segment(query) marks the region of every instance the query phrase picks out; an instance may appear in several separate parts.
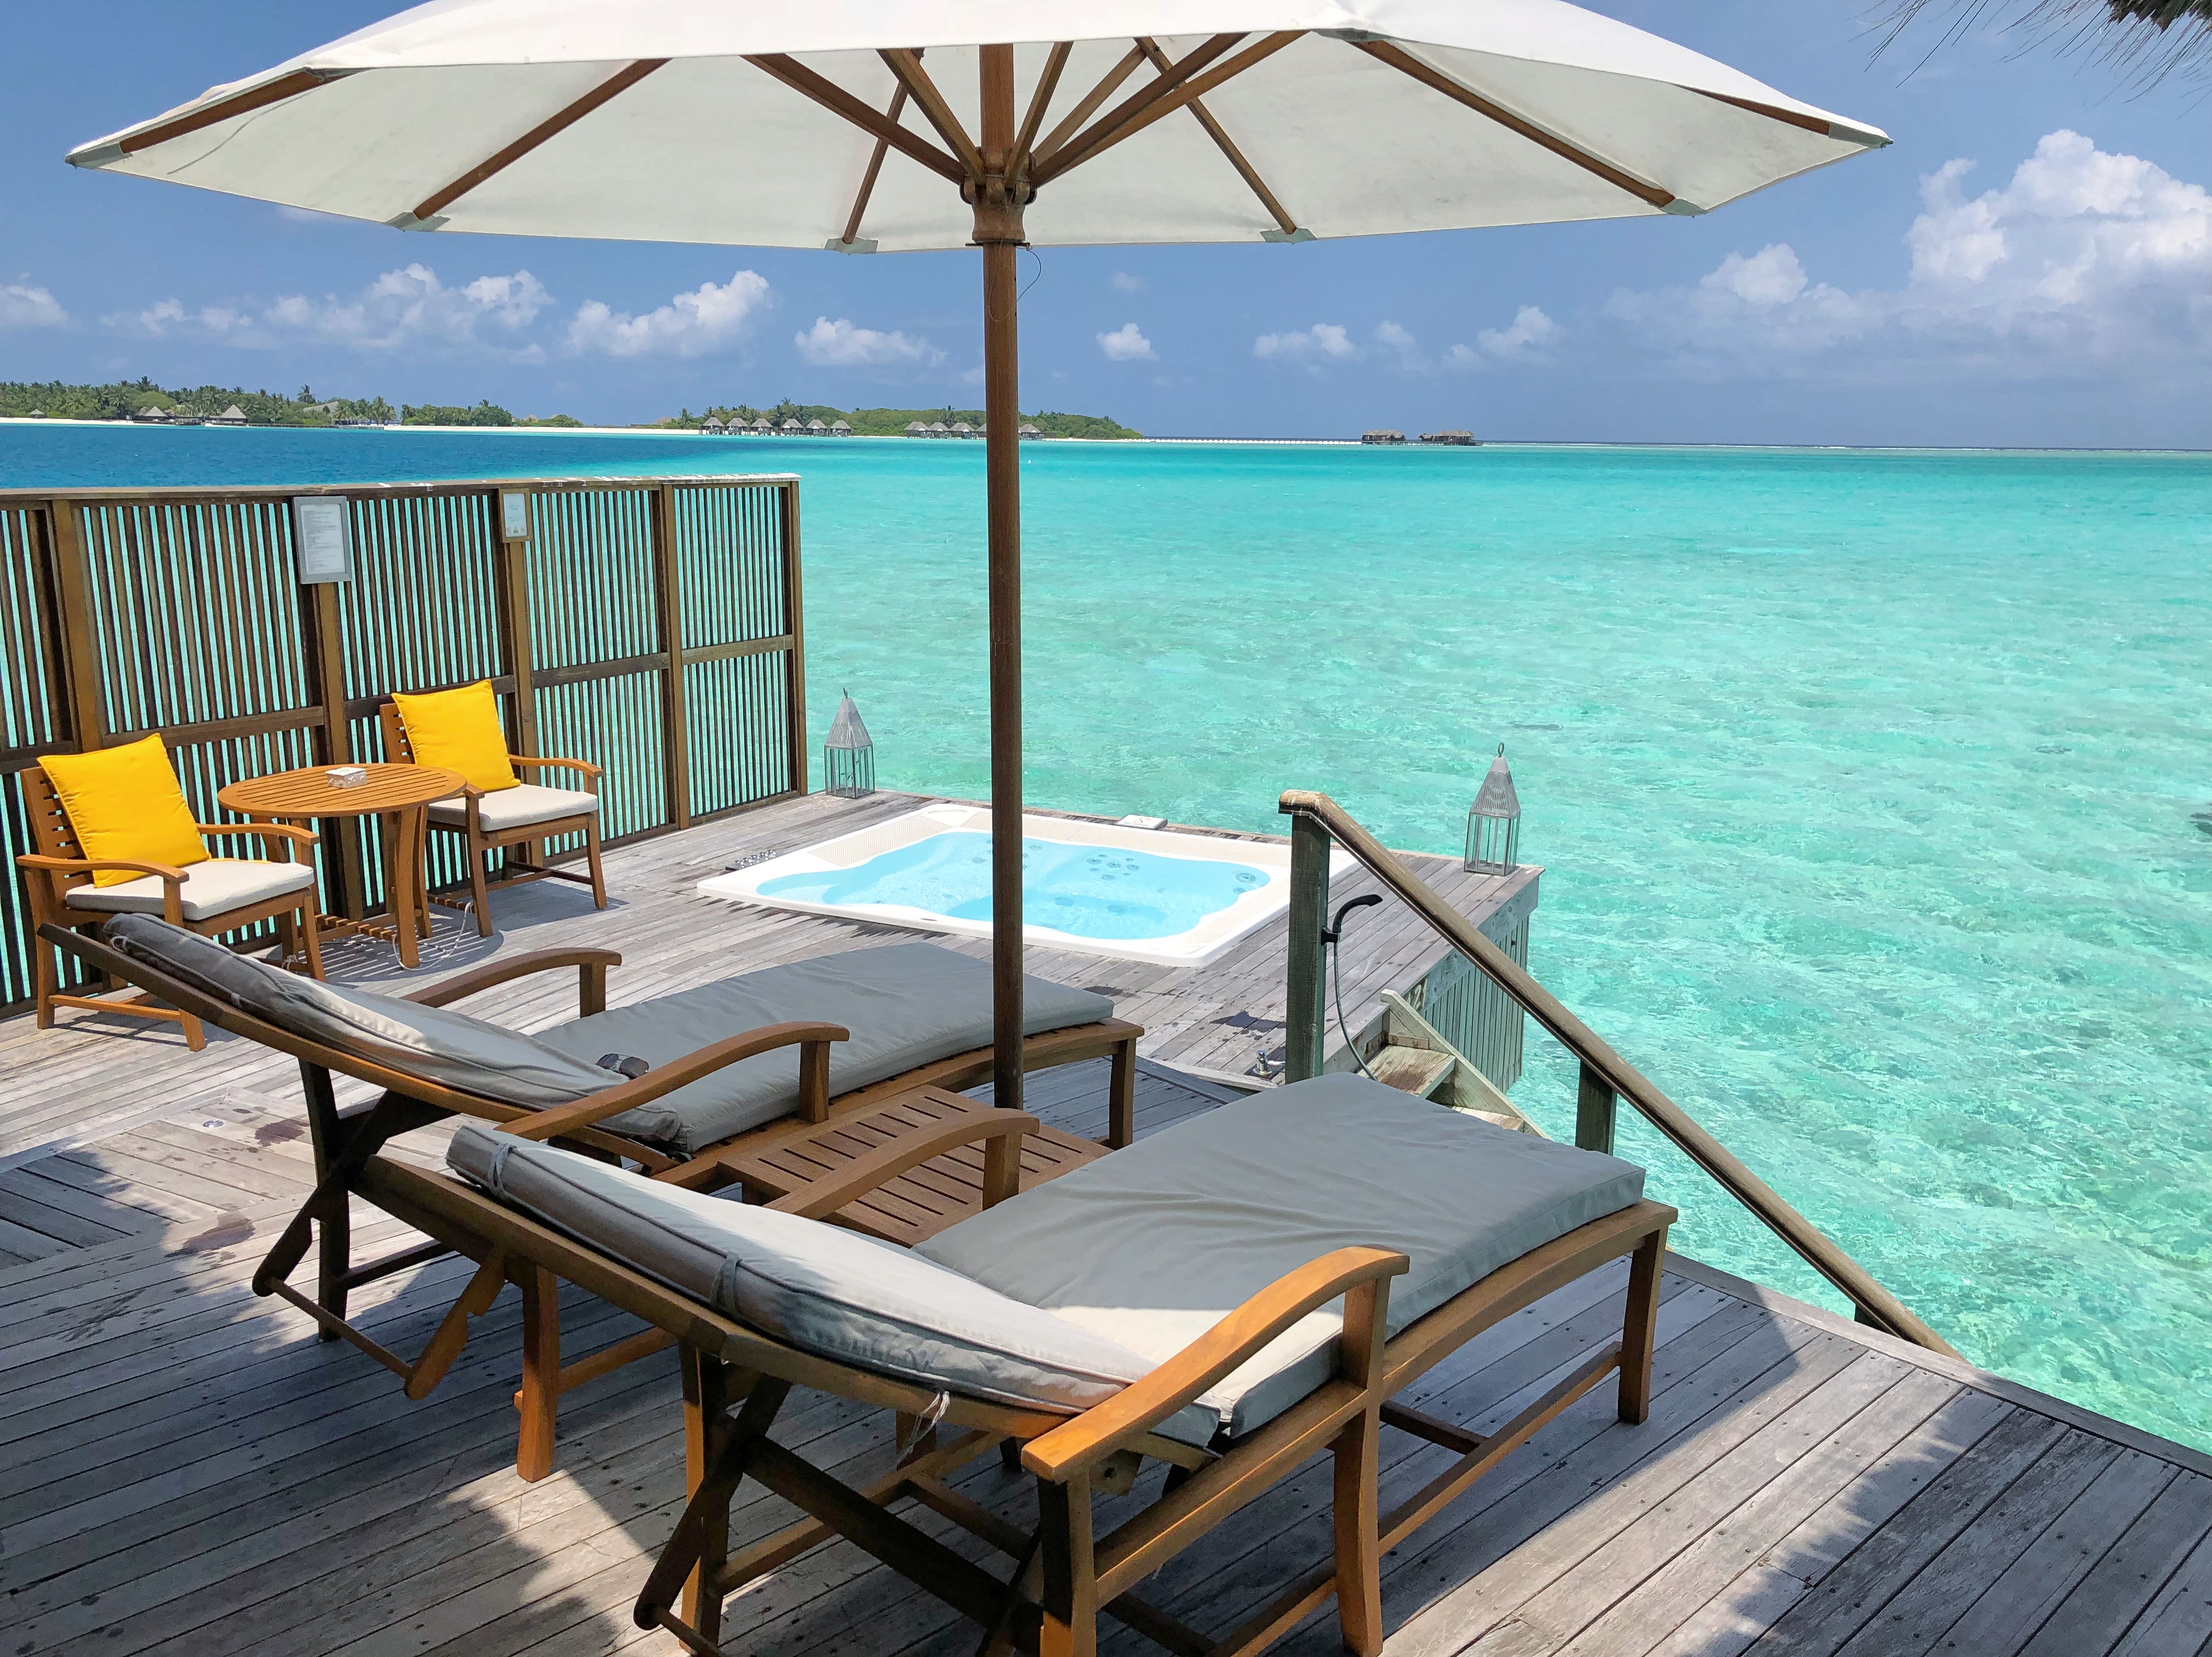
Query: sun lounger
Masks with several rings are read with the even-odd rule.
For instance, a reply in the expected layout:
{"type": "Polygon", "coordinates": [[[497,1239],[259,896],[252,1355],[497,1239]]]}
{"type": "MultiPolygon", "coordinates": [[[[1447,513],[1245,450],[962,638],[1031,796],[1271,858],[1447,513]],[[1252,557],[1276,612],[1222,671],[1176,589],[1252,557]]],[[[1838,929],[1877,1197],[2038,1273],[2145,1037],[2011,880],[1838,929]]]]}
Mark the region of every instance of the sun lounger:
{"type": "MultiPolygon", "coordinates": [[[[684,1363],[691,1501],[636,1602],[636,1620],[713,1652],[723,1598],[833,1536],[843,1536],[992,1630],[985,1648],[1091,1657],[1101,1610],[1182,1653],[1256,1653],[1334,1594],[1346,1644],[1364,1657],[1381,1649],[1378,1560],[1569,1405],[1618,1371],[1620,1418],[1639,1423],[1647,1410],[1661,1260],[1673,1209],[1642,1199],[1639,1168],[1497,1127],[1353,1077],[1331,1075],[1222,1108],[994,1205],[908,1252],[817,1221],[843,1190],[753,1206],[656,1182],[503,1130],[467,1125],[451,1141],[448,1175],[376,1156],[362,1168],[362,1190],[423,1229],[466,1241],[489,1286],[519,1271],[550,1270],[676,1336],[684,1363]],[[1334,1557],[1219,1641],[1181,1625],[1130,1592],[1169,1558],[1325,1448],[1334,1457],[1334,1557]],[[1390,1400],[1476,1334],[1552,1290],[1625,1255],[1631,1259],[1623,1339],[1584,1360],[1500,1429],[1481,1438],[1390,1400]],[[843,1484],[767,1436],[785,1395],[798,1384],[898,1412],[903,1454],[895,1467],[860,1488],[843,1484]],[[1030,1536],[944,1481],[963,1465],[1010,1442],[1038,1484],[1040,1525],[1030,1536]],[[1455,1451],[1459,1458],[1390,1514],[1377,1508],[1378,1432],[1388,1425],[1455,1451]],[[806,1510],[809,1520],[732,1554],[726,1542],[731,1496],[748,1477],[806,1510]],[[1003,1581],[888,1510],[912,1496],[1018,1560],[1003,1581]],[[1093,1538],[1093,1495],[1128,1492],[1146,1457],[1169,1463],[1169,1476],[1136,1515],[1093,1538]]],[[[433,1344],[448,1363],[466,1334],[459,1307],[433,1344]]]]}
{"type": "MultiPolygon", "coordinates": [[[[47,940],[209,1022],[300,1059],[319,1185],[255,1277],[257,1291],[284,1296],[319,1320],[327,1338],[347,1339],[404,1375],[413,1368],[344,1322],[348,1291],[447,1251],[442,1243],[356,1266],[350,1257],[347,1203],[361,1165],[393,1136],[452,1115],[526,1124],[531,1133],[632,1163],[659,1181],[708,1191],[741,1177],[749,1160],[795,1131],[869,1110],[906,1089],[964,1087],[990,1074],[991,999],[988,963],[924,943],[862,950],[763,969],[624,1007],[605,1008],[606,974],[620,956],[601,950],[545,951],[494,963],[398,998],[283,974],[150,917],[125,916],[106,924],[98,942],[53,927],[47,940]],[[449,1009],[460,998],[539,971],[577,971],[580,1016],[553,1029],[524,1035],[449,1009]],[[384,1089],[374,1105],[340,1112],[331,1089],[334,1071],[384,1089]],[[319,1249],[319,1290],[312,1300],[284,1281],[313,1246],[319,1249]]],[[[1109,1147],[1130,1141],[1137,1026],[1113,1019],[1106,998],[1032,977],[1024,981],[1030,1067],[1111,1057],[1109,1147]]],[[[670,1343],[656,1332],[562,1367],[554,1282],[535,1278],[523,1284],[529,1366],[518,1466],[530,1478],[549,1472],[558,1394],[670,1343]]],[[[1052,1160],[1031,1159],[1030,1179],[1103,1155],[1104,1147],[1058,1134],[1052,1160]]]]}

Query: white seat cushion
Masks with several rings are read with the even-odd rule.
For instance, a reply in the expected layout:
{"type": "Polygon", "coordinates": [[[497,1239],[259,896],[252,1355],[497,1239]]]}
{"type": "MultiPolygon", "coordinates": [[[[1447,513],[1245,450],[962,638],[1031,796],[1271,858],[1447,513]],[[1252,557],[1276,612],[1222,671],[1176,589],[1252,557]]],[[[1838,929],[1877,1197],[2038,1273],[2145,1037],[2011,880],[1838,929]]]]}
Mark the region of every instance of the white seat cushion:
{"type": "MultiPolygon", "coordinates": [[[[830,1047],[830,1093],[836,1096],[932,1061],[989,1045],[992,1039],[992,992],[989,963],[934,944],[915,943],[844,951],[744,974],[580,1019],[539,1033],[538,1041],[592,1063],[610,1052],[661,1065],[734,1034],[788,1021],[823,1021],[848,1028],[852,1038],[830,1047]]],[[[743,1130],[784,1115],[797,1107],[799,1049],[793,1046],[740,1061],[604,1126],[697,1153],[743,1130]]],[[[1024,1032],[1030,1035],[1110,1018],[1114,1004],[1103,996],[1034,977],[1024,978],[1024,1032]]]]}
{"type": "MultiPolygon", "coordinates": [[[[1072,1414],[1106,1399],[1153,1367],[1149,1360],[1071,1321],[1013,1301],[906,1250],[841,1228],[687,1190],[472,1123],[459,1129],[447,1148],[448,1165],[490,1194],[729,1316],[810,1353],[960,1396],[1072,1414]]],[[[1173,1424],[1202,1439],[1211,1429],[1211,1418],[1189,1411],[1173,1424]]]]}
{"type": "MultiPolygon", "coordinates": [[[[550,788],[532,784],[518,784],[514,786],[483,794],[478,801],[480,825],[489,834],[599,810],[599,796],[590,792],[550,788]]],[[[465,799],[459,796],[430,804],[426,810],[432,822],[457,828],[466,825],[465,799]]]]}
{"type": "MultiPolygon", "coordinates": [[[[919,1246],[915,1252],[1024,1303],[1052,1311],[1158,1363],[1188,1344],[1244,1301],[1298,1267],[1340,1247],[1369,1245],[1406,1253],[1411,1271],[1390,1283],[1388,1320],[1393,1334],[1512,1259],[1641,1197],[1644,1171],[1626,1162],[1502,1128],[1353,1075],[1331,1075],[1260,1094],[1186,1120],[956,1224],[919,1246]]],[[[1322,1382],[1332,1371],[1340,1303],[1303,1320],[1206,1395],[1233,1435],[1252,1430],[1322,1382]]]]}
{"type": "MultiPolygon", "coordinates": [[[[180,895],[182,919],[196,922],[313,886],[316,877],[312,864],[249,859],[212,859],[184,868],[180,895]]],[[[84,886],[70,889],[66,899],[71,907],[98,912],[163,914],[165,886],[160,877],[148,876],[107,887],[84,886]]]]}

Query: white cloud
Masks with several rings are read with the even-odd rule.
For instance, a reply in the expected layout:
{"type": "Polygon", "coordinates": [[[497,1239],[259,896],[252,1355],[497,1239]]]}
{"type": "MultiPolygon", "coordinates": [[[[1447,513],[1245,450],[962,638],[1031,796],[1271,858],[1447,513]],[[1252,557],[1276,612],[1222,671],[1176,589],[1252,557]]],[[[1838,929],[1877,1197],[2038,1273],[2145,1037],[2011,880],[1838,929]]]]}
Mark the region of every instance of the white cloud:
{"type": "Polygon", "coordinates": [[[2139,157],[2102,152],[2083,135],[2064,130],[2045,136],[2004,185],[1968,197],[1962,185],[1973,164],[1955,160],[1922,179],[1922,210],[1905,234],[1911,270],[1901,288],[1848,291],[1814,279],[1787,243],[1729,255],[1693,288],[1614,294],[1605,311],[1691,373],[1838,373],[1883,382],[1976,372],[2009,379],[2107,373],[2124,366],[2173,375],[2202,374],[2212,355],[2212,194],[2139,157]]]}
{"type": "Polygon", "coordinates": [[[1501,362],[1541,362],[1547,361],[1547,348],[1556,341],[1561,331],[1558,324],[1537,306],[1519,307],[1511,323],[1504,329],[1485,329],[1477,333],[1475,347],[1455,343],[1446,359],[1456,368],[1480,368],[1501,362]]]}
{"type": "Polygon", "coordinates": [[[929,367],[944,361],[945,354],[921,337],[910,337],[899,331],[884,331],[857,326],[848,319],[831,319],[818,316],[811,329],[794,335],[794,343],[803,360],[821,367],[929,367]]]}
{"type": "Polygon", "coordinates": [[[1358,353],[1344,326],[1333,324],[1316,324],[1309,330],[1259,336],[1255,341],[1254,355],[1257,358],[1311,361],[1328,360],[1341,361],[1355,357],[1358,353]]]}
{"type": "Polygon", "coordinates": [[[1133,293],[1141,289],[1145,285],[1141,277],[1126,271],[1115,271],[1109,278],[1109,283],[1117,292],[1133,293]]]}
{"type": "Polygon", "coordinates": [[[708,281],[652,311],[638,314],[616,311],[596,299],[582,305],[567,326],[567,345],[571,351],[628,358],[654,356],[694,357],[722,349],[742,338],[755,314],[771,302],[770,284],[755,271],[740,270],[724,285],[708,281]]]}
{"type": "Polygon", "coordinates": [[[69,319],[67,313],[47,288],[21,281],[0,286],[0,328],[29,328],[64,326],[69,319]]]}
{"type": "Polygon", "coordinates": [[[1110,361],[1157,360],[1151,342],[1140,332],[1137,323],[1131,321],[1115,331],[1099,333],[1095,337],[1103,355],[1110,361]]]}
{"type": "Polygon", "coordinates": [[[1374,342],[1387,353],[1397,367],[1407,371],[1426,371],[1430,366],[1411,331],[1395,322],[1387,319],[1378,323],[1373,332],[1374,342]]]}
{"type": "Polygon", "coordinates": [[[520,337],[551,299],[546,288],[527,270],[478,278],[459,288],[446,287],[430,268],[418,263],[384,273],[352,299],[286,295],[274,300],[213,304],[190,310],[177,298],[164,299],[141,311],[108,315],[102,321],[120,331],[153,338],[189,338],[267,350],[306,341],[340,344],[367,351],[433,349],[489,351],[529,361],[543,357],[541,348],[520,337]]]}

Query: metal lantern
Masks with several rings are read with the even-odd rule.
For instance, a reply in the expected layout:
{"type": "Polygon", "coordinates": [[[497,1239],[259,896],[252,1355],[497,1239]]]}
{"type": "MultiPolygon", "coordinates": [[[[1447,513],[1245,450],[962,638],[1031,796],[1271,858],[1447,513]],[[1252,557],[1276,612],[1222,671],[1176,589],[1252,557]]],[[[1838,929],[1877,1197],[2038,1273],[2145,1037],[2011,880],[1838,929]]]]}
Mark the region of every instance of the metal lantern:
{"type": "Polygon", "coordinates": [[[843,694],[823,748],[824,786],[827,793],[842,798],[857,798],[876,792],[872,742],[852,697],[843,694]]]}
{"type": "Polygon", "coordinates": [[[1463,867],[1466,871],[1494,874],[1510,873],[1516,865],[1520,807],[1502,743],[1468,816],[1463,867]]]}

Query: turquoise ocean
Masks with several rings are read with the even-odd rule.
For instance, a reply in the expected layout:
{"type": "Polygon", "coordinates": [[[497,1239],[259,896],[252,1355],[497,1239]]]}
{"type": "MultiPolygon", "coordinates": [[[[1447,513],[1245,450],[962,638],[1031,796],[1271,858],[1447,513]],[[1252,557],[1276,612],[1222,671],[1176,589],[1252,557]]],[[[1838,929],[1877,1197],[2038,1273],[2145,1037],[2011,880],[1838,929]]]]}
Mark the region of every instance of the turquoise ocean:
{"type": "MultiPolygon", "coordinates": [[[[1513,447],[1436,451],[1301,446],[1047,444],[1024,449],[1028,797],[1033,804],[1279,832],[1274,798],[1286,786],[1324,788],[1394,846],[1452,853],[1487,758],[1504,742],[1523,799],[1522,856],[1545,866],[1531,965],[1558,994],[1977,1363],[2147,1428],[2212,1448],[2212,458],[2202,455],[1513,447]]],[[[811,709],[817,739],[843,687],[865,711],[884,786],[979,798],[987,792],[980,445],[549,434],[246,432],[0,426],[0,488],[775,471],[801,474],[811,709]]],[[[1839,1302],[1624,1110],[1623,1153],[1650,1164],[1654,1193],[1683,1207],[1685,1251],[1821,1303],[1839,1302]]],[[[1516,1101],[1556,1136],[1571,1135],[1573,1066],[1536,1034],[1516,1101]]]]}

